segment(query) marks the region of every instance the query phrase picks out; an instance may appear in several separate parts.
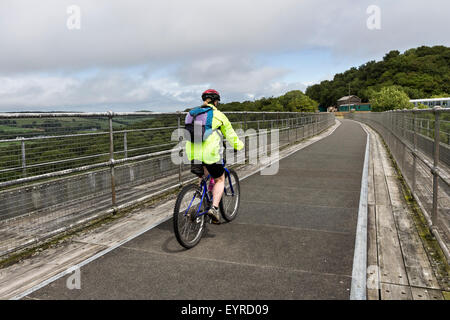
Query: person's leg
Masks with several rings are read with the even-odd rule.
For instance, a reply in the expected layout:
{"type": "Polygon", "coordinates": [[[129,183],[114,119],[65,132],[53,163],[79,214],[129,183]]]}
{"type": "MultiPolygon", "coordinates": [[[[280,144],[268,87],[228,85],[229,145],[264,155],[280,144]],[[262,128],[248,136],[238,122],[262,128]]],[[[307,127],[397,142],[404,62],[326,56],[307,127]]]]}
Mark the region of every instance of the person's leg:
{"type": "Polygon", "coordinates": [[[218,178],[214,178],[215,182],[212,192],[213,194],[213,206],[216,208],[218,208],[220,201],[224,192],[225,179],[225,175],[223,174],[218,178]]]}
{"type": "Polygon", "coordinates": [[[211,176],[214,180],[214,185],[212,190],[213,198],[213,206],[217,208],[218,208],[221,199],[224,191],[225,180],[225,176],[224,172],[225,172],[223,165],[220,163],[214,163],[212,164],[206,164],[205,167],[211,176]]]}
{"type": "Polygon", "coordinates": [[[204,174],[205,170],[202,164],[197,164],[193,162],[195,161],[191,161],[191,173],[195,174],[195,175],[199,178],[198,183],[200,186],[202,179],[202,175],[204,174]]]}
{"type": "Polygon", "coordinates": [[[206,164],[205,167],[215,182],[212,190],[213,198],[213,202],[212,206],[208,212],[209,215],[213,217],[213,223],[220,223],[219,204],[224,191],[224,186],[225,178],[223,165],[217,163],[215,164],[206,164]]]}

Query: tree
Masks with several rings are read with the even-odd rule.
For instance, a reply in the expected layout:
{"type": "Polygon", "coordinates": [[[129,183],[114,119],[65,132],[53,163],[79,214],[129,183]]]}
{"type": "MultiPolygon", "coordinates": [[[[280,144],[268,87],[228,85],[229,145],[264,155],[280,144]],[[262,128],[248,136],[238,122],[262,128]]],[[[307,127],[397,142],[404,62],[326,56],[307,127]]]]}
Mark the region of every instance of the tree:
{"type": "Polygon", "coordinates": [[[387,86],[389,87],[384,87],[379,91],[372,91],[370,98],[372,111],[379,112],[397,109],[411,109],[415,106],[409,102],[409,97],[400,87],[396,86],[387,86]]]}
{"type": "Polygon", "coordinates": [[[299,90],[293,90],[279,97],[262,98],[255,101],[246,101],[241,103],[237,102],[232,102],[220,105],[220,109],[223,111],[257,111],[286,112],[315,112],[318,107],[318,103],[299,90]]]}
{"type": "Polygon", "coordinates": [[[280,102],[276,101],[271,102],[273,103],[264,106],[262,110],[262,111],[267,112],[281,112],[283,111],[283,107],[280,102]]]}
{"type": "Polygon", "coordinates": [[[419,104],[417,105],[418,109],[428,109],[429,107],[421,103],[417,103],[419,104]]]}
{"type": "Polygon", "coordinates": [[[450,97],[450,94],[444,93],[440,94],[436,94],[431,96],[430,98],[446,98],[450,97]]]}
{"type": "Polygon", "coordinates": [[[391,59],[399,56],[400,54],[401,53],[397,50],[393,50],[391,51],[384,56],[383,60],[386,61],[390,60],[391,59]]]}
{"type": "Polygon", "coordinates": [[[384,56],[383,60],[379,61],[370,61],[362,65],[358,68],[352,68],[342,73],[336,74],[332,80],[326,80],[307,88],[306,95],[315,100],[324,106],[330,106],[335,105],[337,100],[343,96],[348,95],[348,89],[350,85],[352,95],[358,95],[364,103],[369,101],[369,88],[378,91],[383,87],[394,86],[401,86],[403,91],[407,93],[411,99],[416,99],[429,98],[434,95],[438,95],[446,92],[450,92],[450,47],[440,46],[429,47],[424,46],[417,48],[409,49],[402,54],[396,50],[391,51],[384,56]]]}

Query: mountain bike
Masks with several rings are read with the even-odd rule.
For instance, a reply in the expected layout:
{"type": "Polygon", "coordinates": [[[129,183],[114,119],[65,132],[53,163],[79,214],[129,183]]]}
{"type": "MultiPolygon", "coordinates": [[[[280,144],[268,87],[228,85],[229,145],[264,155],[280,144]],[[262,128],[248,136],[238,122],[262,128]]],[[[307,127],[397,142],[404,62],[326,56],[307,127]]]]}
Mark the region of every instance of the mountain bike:
{"type": "MultiPolygon", "coordinates": [[[[203,177],[200,184],[191,184],[184,187],[179,194],[176,201],[173,217],[174,230],[176,238],[180,244],[187,249],[189,249],[197,245],[201,239],[206,229],[206,225],[212,222],[212,218],[207,213],[211,207],[213,202],[213,197],[212,192],[207,189],[211,179],[211,175],[203,177]]],[[[225,183],[224,192],[219,207],[222,216],[226,222],[230,222],[236,218],[238,212],[240,201],[240,187],[238,175],[233,169],[226,168],[226,161],[222,160],[225,171],[225,183]]]]}

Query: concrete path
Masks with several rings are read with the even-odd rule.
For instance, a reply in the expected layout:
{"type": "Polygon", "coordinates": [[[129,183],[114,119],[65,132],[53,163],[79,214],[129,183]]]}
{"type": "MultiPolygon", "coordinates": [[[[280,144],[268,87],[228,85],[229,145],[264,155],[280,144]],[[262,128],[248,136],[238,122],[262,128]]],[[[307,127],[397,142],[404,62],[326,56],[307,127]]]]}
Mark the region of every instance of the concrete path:
{"type": "Polygon", "coordinates": [[[356,226],[366,139],[366,134],[358,123],[342,119],[342,124],[333,134],[282,160],[278,174],[273,176],[254,175],[241,182],[242,200],[238,218],[231,223],[218,226],[211,225],[207,234],[196,248],[186,251],[179,246],[174,236],[170,220],[81,268],[80,275],[81,289],[69,290],[66,285],[66,276],[31,294],[26,298],[37,299],[349,299],[356,226]]]}

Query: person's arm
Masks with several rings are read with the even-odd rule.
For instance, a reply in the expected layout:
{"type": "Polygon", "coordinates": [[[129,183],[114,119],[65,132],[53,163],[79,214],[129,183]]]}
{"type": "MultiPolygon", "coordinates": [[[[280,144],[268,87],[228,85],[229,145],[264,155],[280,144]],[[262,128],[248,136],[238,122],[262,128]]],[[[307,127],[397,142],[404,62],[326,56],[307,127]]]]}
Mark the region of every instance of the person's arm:
{"type": "Polygon", "coordinates": [[[227,117],[222,113],[220,111],[220,120],[222,124],[220,128],[223,135],[226,139],[232,146],[235,150],[240,150],[244,147],[244,143],[240,140],[227,117]]]}

